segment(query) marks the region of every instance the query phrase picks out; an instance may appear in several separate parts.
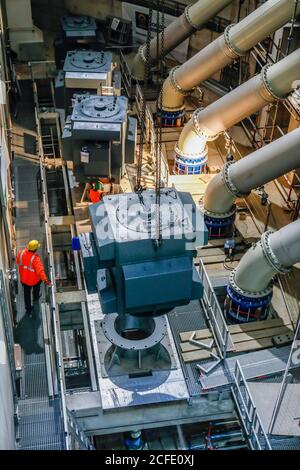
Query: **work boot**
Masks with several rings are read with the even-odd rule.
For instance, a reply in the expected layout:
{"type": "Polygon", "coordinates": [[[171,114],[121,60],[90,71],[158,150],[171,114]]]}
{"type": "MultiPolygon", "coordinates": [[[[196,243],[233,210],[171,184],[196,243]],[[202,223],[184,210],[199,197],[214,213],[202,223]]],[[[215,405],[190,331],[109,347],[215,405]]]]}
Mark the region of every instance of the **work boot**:
{"type": "Polygon", "coordinates": [[[28,315],[30,319],[31,318],[32,318],[33,311],[33,307],[30,308],[32,309],[28,311],[27,309],[26,311],[26,315],[28,315]]]}

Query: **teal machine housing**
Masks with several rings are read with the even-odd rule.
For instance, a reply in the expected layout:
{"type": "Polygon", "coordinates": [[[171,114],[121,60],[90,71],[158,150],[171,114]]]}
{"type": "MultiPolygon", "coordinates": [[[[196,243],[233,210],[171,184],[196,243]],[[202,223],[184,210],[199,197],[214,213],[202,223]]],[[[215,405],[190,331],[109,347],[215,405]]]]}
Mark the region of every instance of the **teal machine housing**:
{"type": "Polygon", "coordinates": [[[188,304],[191,300],[203,298],[203,287],[199,274],[193,262],[197,247],[205,245],[208,240],[208,233],[202,216],[189,193],[178,192],[172,188],[163,188],[161,192],[160,212],[161,216],[161,237],[159,242],[156,235],[157,214],[155,203],[156,194],[154,190],[147,190],[141,193],[127,193],[104,197],[102,202],[91,205],[89,209],[93,232],[80,235],[80,239],[87,290],[91,293],[98,292],[102,308],[104,314],[113,313],[155,317],[166,313],[177,306],[188,304]]]}

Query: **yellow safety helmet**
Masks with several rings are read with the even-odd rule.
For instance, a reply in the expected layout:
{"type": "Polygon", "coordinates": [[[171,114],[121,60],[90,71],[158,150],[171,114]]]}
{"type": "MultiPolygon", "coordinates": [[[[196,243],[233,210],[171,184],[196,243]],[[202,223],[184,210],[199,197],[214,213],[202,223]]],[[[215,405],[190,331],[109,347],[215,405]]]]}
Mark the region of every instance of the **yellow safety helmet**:
{"type": "Polygon", "coordinates": [[[40,243],[36,240],[31,240],[28,244],[27,246],[28,250],[32,251],[36,251],[40,246],[40,243]]]}

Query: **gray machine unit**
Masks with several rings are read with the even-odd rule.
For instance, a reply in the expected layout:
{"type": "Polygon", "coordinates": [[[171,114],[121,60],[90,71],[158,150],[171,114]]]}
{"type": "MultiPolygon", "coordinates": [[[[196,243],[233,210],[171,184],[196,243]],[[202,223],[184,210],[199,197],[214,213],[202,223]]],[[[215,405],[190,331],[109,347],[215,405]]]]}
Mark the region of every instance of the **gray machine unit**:
{"type": "Polygon", "coordinates": [[[66,57],[63,70],[64,74],[65,100],[65,107],[67,111],[72,104],[72,98],[74,94],[84,90],[88,90],[92,93],[101,94],[101,87],[112,87],[113,56],[111,52],[80,50],[75,51],[69,51],[66,57]]]}
{"type": "Polygon", "coordinates": [[[193,299],[200,299],[204,293],[198,272],[193,264],[196,246],[203,246],[207,241],[207,231],[203,221],[203,217],[197,209],[189,193],[179,193],[172,189],[162,189],[161,200],[161,243],[157,244],[155,238],[155,190],[147,190],[141,194],[131,193],[104,197],[102,203],[90,205],[90,215],[92,223],[93,233],[81,235],[81,244],[87,285],[93,293],[98,289],[103,313],[111,313],[154,316],[162,315],[176,306],[187,304],[193,299]],[[96,267],[99,269],[95,278],[96,267]],[[93,279],[89,276],[93,272],[93,279]]]}
{"type": "Polygon", "coordinates": [[[63,16],[61,19],[61,30],[56,36],[54,43],[55,59],[57,68],[60,69],[65,59],[68,50],[73,49],[79,49],[81,48],[86,49],[90,48],[94,50],[99,50],[102,44],[103,48],[104,42],[103,34],[98,30],[96,22],[93,17],[85,16],[63,16]]]}
{"type": "Polygon", "coordinates": [[[118,183],[125,172],[125,164],[134,162],[137,126],[136,119],[127,116],[128,102],[126,97],[101,96],[93,95],[77,95],[72,115],[68,117],[62,136],[63,148],[63,159],[74,161],[74,173],[77,180],[83,183],[91,177],[102,176],[113,176],[118,183]]]}
{"type": "Polygon", "coordinates": [[[113,65],[111,52],[78,50],[76,51],[69,51],[66,57],[63,69],[65,73],[65,84],[66,88],[83,89],[81,88],[98,90],[102,86],[111,86],[112,82],[112,71],[113,65]]]}

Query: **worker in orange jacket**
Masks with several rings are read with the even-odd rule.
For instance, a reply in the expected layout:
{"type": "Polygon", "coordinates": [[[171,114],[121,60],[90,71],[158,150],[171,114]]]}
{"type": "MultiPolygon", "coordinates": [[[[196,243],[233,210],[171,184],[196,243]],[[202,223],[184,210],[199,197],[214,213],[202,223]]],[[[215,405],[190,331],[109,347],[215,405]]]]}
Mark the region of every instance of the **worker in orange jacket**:
{"type": "Polygon", "coordinates": [[[21,249],[17,255],[16,261],[19,267],[19,271],[20,279],[24,289],[24,298],[26,313],[31,316],[33,308],[31,304],[31,293],[33,289],[33,300],[35,301],[39,299],[40,295],[40,288],[41,282],[45,282],[47,286],[52,284],[51,283],[46,276],[43,265],[39,256],[36,252],[40,245],[37,240],[31,240],[25,249],[21,249]]]}

